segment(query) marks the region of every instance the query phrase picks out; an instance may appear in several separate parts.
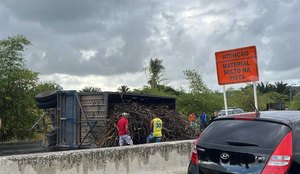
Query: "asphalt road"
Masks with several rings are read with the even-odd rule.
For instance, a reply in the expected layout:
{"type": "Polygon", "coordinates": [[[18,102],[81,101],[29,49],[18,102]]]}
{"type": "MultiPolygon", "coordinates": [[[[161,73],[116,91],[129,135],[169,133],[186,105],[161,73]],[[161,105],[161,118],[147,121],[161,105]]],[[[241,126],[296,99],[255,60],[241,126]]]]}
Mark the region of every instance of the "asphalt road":
{"type": "Polygon", "coordinates": [[[44,152],[45,150],[40,146],[40,142],[18,142],[16,143],[0,143],[0,156],[6,156],[13,155],[24,154],[33,153],[44,152]]]}

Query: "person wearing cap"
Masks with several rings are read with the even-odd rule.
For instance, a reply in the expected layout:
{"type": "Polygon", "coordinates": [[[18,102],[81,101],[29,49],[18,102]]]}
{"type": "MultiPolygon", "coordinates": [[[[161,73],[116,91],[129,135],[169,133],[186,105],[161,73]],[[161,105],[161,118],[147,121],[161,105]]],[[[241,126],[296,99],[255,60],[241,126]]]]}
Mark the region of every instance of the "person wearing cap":
{"type": "Polygon", "coordinates": [[[123,114],[122,112],[122,116],[120,120],[119,120],[117,124],[119,140],[119,146],[123,146],[125,141],[128,145],[133,145],[133,142],[130,136],[129,137],[128,124],[128,118],[129,114],[124,112],[123,114]]]}
{"type": "Polygon", "coordinates": [[[161,141],[162,133],[162,125],[163,123],[161,119],[157,117],[158,116],[154,114],[153,116],[152,114],[152,118],[153,118],[150,123],[150,129],[152,132],[150,134],[147,138],[147,143],[154,142],[159,142],[161,141]]]}

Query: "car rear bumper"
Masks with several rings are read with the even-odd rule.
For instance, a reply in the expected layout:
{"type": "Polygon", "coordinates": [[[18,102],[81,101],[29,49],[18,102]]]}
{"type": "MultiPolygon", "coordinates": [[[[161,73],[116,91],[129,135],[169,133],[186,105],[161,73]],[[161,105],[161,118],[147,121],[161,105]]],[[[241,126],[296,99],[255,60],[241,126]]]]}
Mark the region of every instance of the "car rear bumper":
{"type": "Polygon", "coordinates": [[[195,165],[191,163],[189,165],[187,174],[200,174],[198,169],[198,165],[195,165]]]}

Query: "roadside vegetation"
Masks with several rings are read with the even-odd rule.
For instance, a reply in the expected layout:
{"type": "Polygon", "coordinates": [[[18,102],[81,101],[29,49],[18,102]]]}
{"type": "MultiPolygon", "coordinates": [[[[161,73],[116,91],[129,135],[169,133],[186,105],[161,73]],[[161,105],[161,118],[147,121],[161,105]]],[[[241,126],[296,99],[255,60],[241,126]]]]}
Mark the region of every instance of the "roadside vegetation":
{"type": "MultiPolygon", "coordinates": [[[[30,41],[21,35],[6,38],[0,41],[0,133],[0,142],[14,140],[21,140],[31,138],[35,138],[35,134],[29,131],[33,124],[37,121],[41,114],[41,110],[37,109],[34,98],[34,96],[42,92],[52,90],[63,89],[60,85],[53,82],[43,82],[39,80],[39,72],[34,72],[27,68],[24,59],[24,49],[31,45],[30,41]]],[[[166,83],[164,76],[165,66],[162,59],[155,58],[150,60],[149,65],[144,68],[148,83],[144,85],[141,89],[131,89],[125,84],[116,89],[117,92],[125,93],[129,92],[134,93],[176,97],[177,110],[184,118],[192,112],[196,113],[205,112],[210,116],[213,112],[223,108],[223,92],[210,90],[202,80],[202,75],[195,70],[186,70],[182,72],[185,76],[189,86],[189,90],[180,89],[176,89],[166,83]]],[[[267,103],[275,103],[280,102],[285,103],[285,106],[290,109],[300,110],[300,93],[289,84],[280,81],[273,84],[266,82],[260,82],[257,87],[259,110],[267,110],[267,103]]],[[[252,103],[254,103],[252,84],[249,84],[244,87],[237,89],[229,88],[227,91],[227,98],[228,106],[240,107],[246,111],[253,111],[252,103]]],[[[83,92],[97,92],[101,91],[101,87],[94,87],[88,86],[81,90],[83,92]]]]}
{"type": "Polygon", "coordinates": [[[39,118],[41,111],[36,109],[34,96],[41,92],[60,88],[60,86],[52,82],[41,82],[38,78],[38,73],[30,70],[26,67],[23,54],[25,47],[31,44],[23,35],[17,35],[0,41],[0,112],[1,125],[0,132],[0,141],[16,140],[30,138],[34,135],[29,131],[34,122],[39,118]]]}

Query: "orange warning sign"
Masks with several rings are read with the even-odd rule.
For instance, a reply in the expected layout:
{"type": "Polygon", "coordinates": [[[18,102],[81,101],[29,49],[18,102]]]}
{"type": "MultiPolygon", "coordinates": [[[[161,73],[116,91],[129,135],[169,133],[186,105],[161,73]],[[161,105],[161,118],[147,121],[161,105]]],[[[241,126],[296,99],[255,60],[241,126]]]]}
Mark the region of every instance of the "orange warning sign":
{"type": "Polygon", "coordinates": [[[234,49],[216,52],[215,53],[218,81],[219,85],[231,84],[247,82],[251,82],[258,81],[259,79],[257,59],[257,55],[256,48],[255,46],[248,46],[250,47],[245,47],[234,49]]]}

